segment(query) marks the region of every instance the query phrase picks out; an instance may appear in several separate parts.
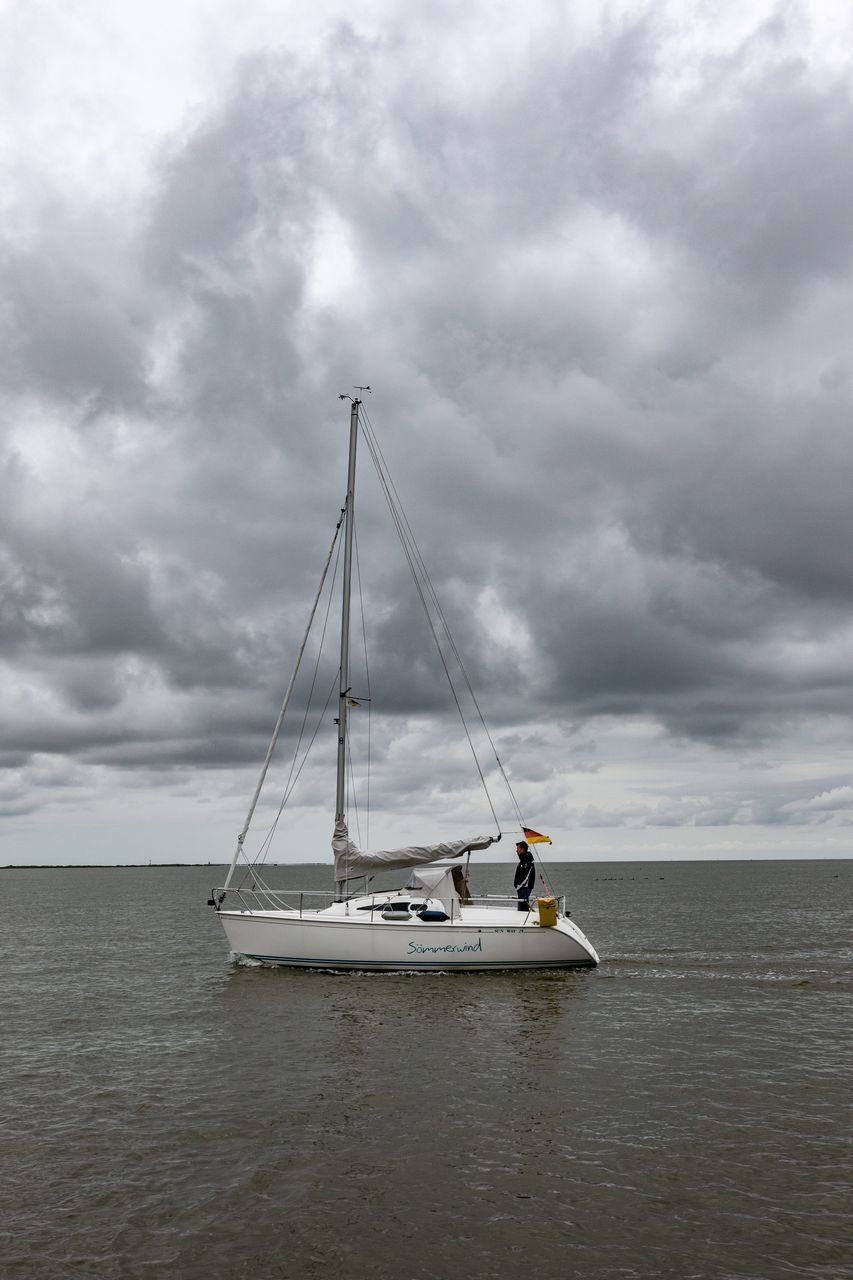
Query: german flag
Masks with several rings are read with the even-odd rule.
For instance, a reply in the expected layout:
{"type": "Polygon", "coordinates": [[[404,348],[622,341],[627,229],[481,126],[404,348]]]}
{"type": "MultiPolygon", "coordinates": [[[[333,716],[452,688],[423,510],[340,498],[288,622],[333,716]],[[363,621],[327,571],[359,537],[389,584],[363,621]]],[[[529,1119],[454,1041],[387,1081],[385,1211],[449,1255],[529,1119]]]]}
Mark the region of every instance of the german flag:
{"type": "Polygon", "coordinates": [[[546,843],[551,844],[552,842],[550,837],[528,828],[522,828],[524,837],[529,844],[546,843]]]}

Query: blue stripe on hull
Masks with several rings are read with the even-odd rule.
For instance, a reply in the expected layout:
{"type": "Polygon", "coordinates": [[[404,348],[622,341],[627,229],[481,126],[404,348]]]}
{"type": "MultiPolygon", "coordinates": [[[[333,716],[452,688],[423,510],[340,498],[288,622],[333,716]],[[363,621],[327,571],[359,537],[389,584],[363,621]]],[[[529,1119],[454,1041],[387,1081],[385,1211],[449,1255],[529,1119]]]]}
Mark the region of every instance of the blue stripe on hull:
{"type": "Polygon", "coordinates": [[[234,952],[252,960],[284,966],[311,968],[327,967],[331,969],[379,970],[402,971],[414,969],[457,970],[543,968],[569,967],[574,968],[595,967],[593,960],[563,962],[535,960],[514,962],[496,961],[478,961],[474,963],[443,961],[400,961],[379,962],[375,961],[349,962],[327,958],[308,959],[301,957],[268,956],[251,953],[234,952]]]}

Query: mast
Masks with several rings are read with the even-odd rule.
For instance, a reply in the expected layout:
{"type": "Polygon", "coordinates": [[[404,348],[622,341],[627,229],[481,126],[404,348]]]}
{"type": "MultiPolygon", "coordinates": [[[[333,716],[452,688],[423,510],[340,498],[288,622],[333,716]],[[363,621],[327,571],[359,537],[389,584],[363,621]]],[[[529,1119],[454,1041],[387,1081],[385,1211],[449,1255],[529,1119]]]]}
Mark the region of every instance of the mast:
{"type": "MultiPolygon", "coordinates": [[[[346,766],[348,697],[350,692],[349,672],[350,611],[354,517],[354,495],[359,408],[361,401],[357,398],[352,400],[350,424],[349,454],[346,505],[341,632],[337,767],[335,824],[344,822],[346,817],[346,766]]],[[[343,900],[345,889],[345,881],[335,881],[335,900],[343,900]]]]}

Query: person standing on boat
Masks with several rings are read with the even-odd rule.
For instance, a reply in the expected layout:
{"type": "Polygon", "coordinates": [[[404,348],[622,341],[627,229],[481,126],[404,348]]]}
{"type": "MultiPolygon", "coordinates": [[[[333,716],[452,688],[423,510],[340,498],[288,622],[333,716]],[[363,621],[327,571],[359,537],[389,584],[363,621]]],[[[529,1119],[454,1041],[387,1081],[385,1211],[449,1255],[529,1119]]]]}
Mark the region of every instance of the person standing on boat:
{"type": "Polygon", "coordinates": [[[522,840],[516,844],[516,852],[519,860],[514,879],[514,886],[517,894],[519,911],[530,911],[529,900],[535,880],[535,872],[534,859],[527,842],[522,840]]]}

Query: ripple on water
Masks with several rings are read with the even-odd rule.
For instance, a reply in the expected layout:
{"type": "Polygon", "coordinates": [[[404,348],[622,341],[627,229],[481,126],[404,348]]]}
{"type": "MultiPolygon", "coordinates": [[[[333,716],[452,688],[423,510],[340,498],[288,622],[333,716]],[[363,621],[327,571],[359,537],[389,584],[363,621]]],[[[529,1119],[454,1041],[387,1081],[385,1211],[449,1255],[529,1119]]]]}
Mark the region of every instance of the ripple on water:
{"type": "Polygon", "coordinates": [[[412,1280],[478,1280],[534,1268],[543,1276],[715,1278],[850,1277],[851,1158],[846,1129],[851,1024],[848,917],[840,910],[838,882],[820,898],[813,868],[667,868],[666,880],[593,880],[593,869],[571,869],[577,914],[606,959],[597,972],[502,974],[326,974],[230,964],[216,919],[204,909],[210,871],[64,872],[8,884],[10,932],[3,939],[5,1161],[0,1188],[0,1243],[5,1279],[201,1277],[405,1276],[412,1280]],[[787,945],[780,953],[772,895],[786,914],[787,945]],[[707,911],[708,900],[725,906],[722,924],[707,911]]]}

